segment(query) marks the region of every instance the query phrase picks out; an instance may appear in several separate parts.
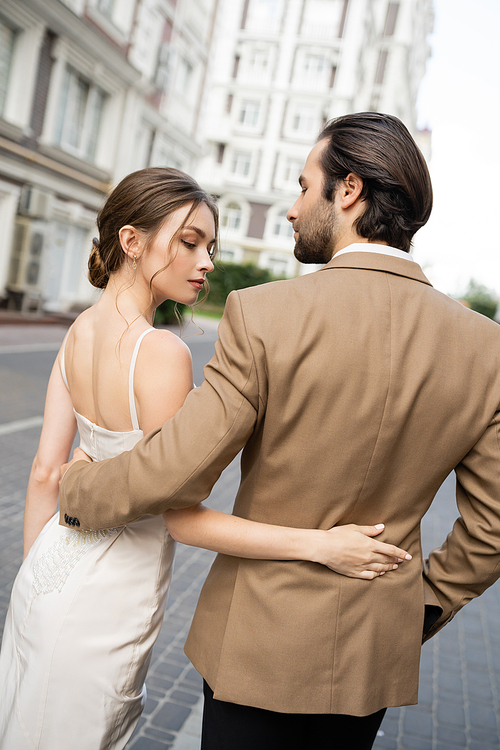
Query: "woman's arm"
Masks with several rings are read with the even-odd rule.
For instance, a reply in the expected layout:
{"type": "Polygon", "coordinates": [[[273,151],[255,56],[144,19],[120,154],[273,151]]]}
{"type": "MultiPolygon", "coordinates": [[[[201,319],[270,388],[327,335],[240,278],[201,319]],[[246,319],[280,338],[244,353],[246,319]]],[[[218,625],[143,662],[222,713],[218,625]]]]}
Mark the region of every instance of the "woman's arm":
{"type": "MultiPolygon", "coordinates": [[[[275,526],[250,521],[198,505],[177,511],[169,510],[163,515],[172,537],[184,543],[235,556],[259,559],[306,560],[321,563],[344,575],[361,578],[372,579],[396,567],[407,555],[406,551],[370,538],[382,532],[383,528],[357,526],[353,525],[336,527],[328,531],[275,526]]],[[[158,331],[147,335],[141,346],[136,366],[135,389],[140,427],[146,433],[160,426],[181,407],[192,385],[192,365],[189,351],[184,343],[169,331],[158,331]]]]}
{"type": "Polygon", "coordinates": [[[71,398],[62,378],[59,363],[60,353],[53,367],[47,390],[42,431],[37,452],[32,465],[27,491],[24,518],[24,557],[25,557],[42,528],[55,512],[58,500],[60,467],[68,458],[76,431],[76,425],[71,398]]]}
{"type": "Polygon", "coordinates": [[[357,526],[353,524],[335,527],[327,531],[314,529],[299,529],[254,522],[198,505],[186,509],[166,511],[163,516],[170,533],[176,540],[192,546],[201,547],[225,554],[255,559],[290,560],[305,560],[320,563],[339,573],[351,577],[371,579],[397,568],[399,563],[412,558],[405,551],[390,544],[380,542],[372,538],[384,531],[384,526],[357,526]]]}

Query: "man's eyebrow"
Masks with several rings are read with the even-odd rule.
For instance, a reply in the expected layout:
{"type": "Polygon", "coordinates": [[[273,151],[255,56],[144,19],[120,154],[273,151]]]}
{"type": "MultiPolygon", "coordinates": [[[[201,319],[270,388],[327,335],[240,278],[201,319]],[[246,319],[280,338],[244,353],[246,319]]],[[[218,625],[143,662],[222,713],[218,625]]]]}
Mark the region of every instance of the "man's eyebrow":
{"type": "MultiPolygon", "coordinates": [[[[193,231],[200,236],[201,240],[206,238],[206,233],[201,229],[193,225],[187,225],[182,229],[187,230],[191,230],[193,231]]],[[[210,242],[209,244],[214,244],[215,242],[215,238],[213,238],[210,242]]]]}

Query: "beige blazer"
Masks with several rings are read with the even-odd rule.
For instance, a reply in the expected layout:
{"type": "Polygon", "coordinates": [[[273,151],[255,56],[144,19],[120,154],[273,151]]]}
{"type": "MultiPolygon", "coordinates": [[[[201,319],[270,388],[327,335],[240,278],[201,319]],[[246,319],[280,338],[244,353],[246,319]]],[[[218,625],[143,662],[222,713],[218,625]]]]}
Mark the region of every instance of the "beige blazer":
{"type": "Polygon", "coordinates": [[[149,434],[132,451],[96,465],[77,464],[66,476],[61,489],[61,515],[79,519],[82,528],[105,528],[124,524],[144,514],[204,501],[224,467],[243,448],[240,485],[233,513],[267,523],[327,528],[339,523],[387,524],[382,538],[410,551],[413,561],[372,582],[344,577],[314,563],[246,560],[219,555],[206,579],[185,651],[220,699],[282,712],[369,714],[383,707],[416,703],[425,598],[444,610],[431,635],[500,576],[500,326],[433,289],[418,265],[410,260],[356,251],[334,259],[317,273],[232,293],[228,299],[214,358],[205,368],[205,383],[189,395],[182,410],[159,431],[149,434]],[[457,476],[457,498],[461,516],[442,548],[430,555],[425,581],[422,577],[420,522],[442,481],[454,468],[457,476]]]}

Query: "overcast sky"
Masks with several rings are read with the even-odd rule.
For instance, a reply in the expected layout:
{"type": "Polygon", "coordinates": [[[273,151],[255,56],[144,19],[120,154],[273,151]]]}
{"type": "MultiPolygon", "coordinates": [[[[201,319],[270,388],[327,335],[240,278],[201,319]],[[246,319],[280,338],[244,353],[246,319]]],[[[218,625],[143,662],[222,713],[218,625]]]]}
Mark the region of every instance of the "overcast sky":
{"type": "Polygon", "coordinates": [[[435,30],[430,38],[432,53],[419,96],[419,126],[432,129],[432,154],[430,166],[434,190],[434,210],[428,224],[416,235],[414,257],[423,267],[433,285],[447,294],[458,296],[465,290],[471,277],[500,294],[500,0],[435,0],[435,30]]]}

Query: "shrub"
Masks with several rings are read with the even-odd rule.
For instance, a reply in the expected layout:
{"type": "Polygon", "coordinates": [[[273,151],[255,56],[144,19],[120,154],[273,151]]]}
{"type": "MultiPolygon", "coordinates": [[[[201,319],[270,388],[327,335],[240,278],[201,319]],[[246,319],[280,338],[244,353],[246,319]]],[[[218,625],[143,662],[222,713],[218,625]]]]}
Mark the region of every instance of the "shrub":
{"type": "Polygon", "coordinates": [[[156,310],[154,321],[155,325],[169,325],[178,322],[178,315],[181,319],[188,308],[188,306],[169,300],[164,301],[156,310]],[[177,309],[177,315],[175,314],[177,309]]]}
{"type": "Polygon", "coordinates": [[[471,279],[467,290],[462,299],[467,303],[470,308],[494,320],[498,307],[498,301],[493,292],[482,285],[471,279]]]}
{"type": "Polygon", "coordinates": [[[218,264],[209,277],[210,290],[207,303],[211,307],[216,307],[223,308],[225,304],[227,297],[231,291],[253,286],[272,281],[276,278],[268,269],[259,268],[255,265],[250,263],[243,264],[227,263],[222,264],[218,264]]]}
{"type": "MultiPolygon", "coordinates": [[[[221,315],[228,295],[232,291],[269,282],[277,279],[268,269],[262,269],[251,263],[242,264],[228,263],[219,263],[208,277],[210,288],[208,298],[203,302],[194,306],[194,312],[205,312],[221,315]]],[[[167,300],[157,308],[155,319],[156,325],[166,325],[177,322],[175,309],[182,317],[190,307],[167,300]]]]}

